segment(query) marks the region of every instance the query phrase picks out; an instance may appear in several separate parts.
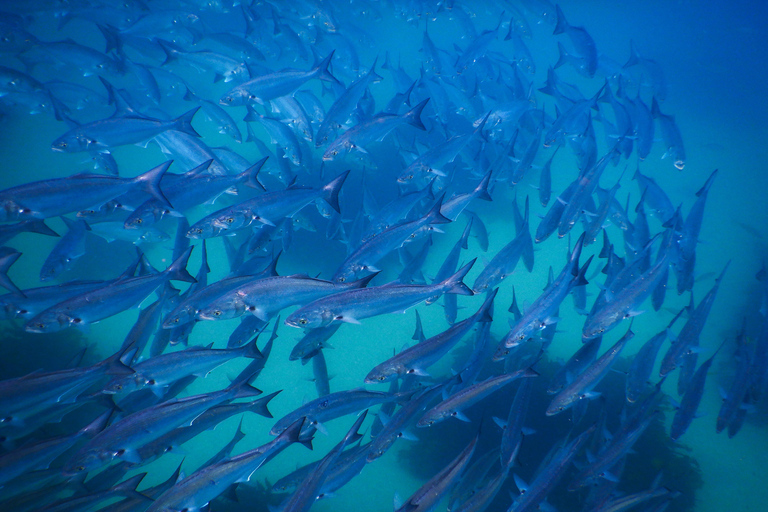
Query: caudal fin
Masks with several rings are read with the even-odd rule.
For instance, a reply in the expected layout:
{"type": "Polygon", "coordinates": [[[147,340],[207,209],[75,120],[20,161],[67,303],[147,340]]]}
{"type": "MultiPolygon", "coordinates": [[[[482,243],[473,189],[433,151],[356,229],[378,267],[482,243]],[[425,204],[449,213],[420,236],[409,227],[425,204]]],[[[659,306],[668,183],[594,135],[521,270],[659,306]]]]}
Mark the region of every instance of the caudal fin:
{"type": "Polygon", "coordinates": [[[140,183],[146,192],[157,199],[163,204],[173,208],[171,204],[160,188],[160,183],[163,176],[173,161],[170,160],[134,178],[134,182],[140,183]]]}
{"type": "Polygon", "coordinates": [[[448,218],[441,213],[441,209],[443,204],[443,196],[438,199],[438,201],[425,216],[424,218],[427,224],[433,224],[448,223],[453,222],[448,218]]]}
{"type": "Polygon", "coordinates": [[[474,292],[461,280],[468,274],[477,259],[475,258],[456,272],[455,274],[449,277],[441,283],[441,287],[445,290],[444,293],[463,295],[474,295],[474,292]]]}
{"type": "Polygon", "coordinates": [[[421,113],[424,108],[429,101],[429,97],[418,104],[412,109],[403,115],[407,123],[415,127],[426,131],[426,128],[423,124],[420,118],[421,113]]]}
{"type": "Polygon", "coordinates": [[[196,137],[201,137],[199,133],[192,127],[191,122],[196,113],[200,107],[196,107],[173,120],[173,129],[183,132],[196,137]]]}
{"type": "Polygon", "coordinates": [[[335,52],[334,49],[325,59],[318,64],[314,71],[317,73],[317,77],[321,80],[338,83],[341,83],[329,72],[328,67],[335,52]]]}
{"type": "Polygon", "coordinates": [[[493,307],[493,303],[496,295],[498,291],[498,288],[495,288],[488,294],[486,300],[476,314],[478,318],[477,322],[492,322],[493,307]]]}
{"type": "Polygon", "coordinates": [[[241,173],[239,176],[249,187],[254,188],[259,188],[266,192],[266,189],[260,181],[259,182],[258,176],[261,169],[266,161],[268,157],[264,157],[253,165],[241,173]]]}
{"type": "Polygon", "coordinates": [[[251,342],[243,347],[243,356],[248,358],[255,359],[263,359],[264,357],[260,350],[258,348],[257,343],[259,336],[263,330],[258,332],[251,342]]]}
{"type": "Polygon", "coordinates": [[[166,272],[169,280],[174,280],[183,281],[195,284],[196,280],[192,275],[190,275],[186,269],[189,257],[194,246],[190,246],[166,269],[166,272]]]}
{"type": "Polygon", "coordinates": [[[268,395],[255,400],[248,405],[247,410],[254,413],[258,414],[267,418],[273,418],[273,416],[267,407],[269,402],[283,390],[279,390],[268,395]]]}
{"type": "Polygon", "coordinates": [[[58,233],[57,233],[44,223],[43,219],[32,219],[34,220],[25,221],[24,228],[25,231],[32,232],[36,233],[50,236],[59,237],[58,233]]]}
{"type": "Polygon", "coordinates": [[[559,5],[556,5],[556,26],[553,32],[553,35],[561,34],[566,32],[569,27],[569,25],[565,18],[563,13],[559,5]]]}
{"type": "Polygon", "coordinates": [[[323,187],[323,199],[335,210],[339,213],[341,213],[338,201],[338,196],[341,188],[350,171],[347,170],[336,178],[323,187]]]}
{"type": "Polygon", "coordinates": [[[473,194],[476,198],[481,199],[487,201],[492,201],[492,198],[488,192],[488,188],[492,174],[492,171],[488,171],[476,188],[473,192],[473,194]]]}
{"type": "Polygon", "coordinates": [[[7,273],[9,269],[21,255],[21,252],[12,252],[0,257],[0,286],[5,288],[12,292],[26,298],[26,296],[11,280],[7,273]]]}

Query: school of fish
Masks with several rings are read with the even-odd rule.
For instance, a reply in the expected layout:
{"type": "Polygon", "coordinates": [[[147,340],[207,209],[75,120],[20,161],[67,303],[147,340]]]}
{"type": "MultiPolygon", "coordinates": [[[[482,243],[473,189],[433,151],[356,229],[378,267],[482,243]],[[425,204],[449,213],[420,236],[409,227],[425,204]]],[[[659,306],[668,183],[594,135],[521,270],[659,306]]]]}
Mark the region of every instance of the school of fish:
{"type": "MultiPolygon", "coordinates": [[[[52,336],[66,329],[81,329],[91,352],[110,347],[112,355],[91,364],[79,359],[0,380],[0,510],[99,510],[188,512],[220,509],[238,499],[238,487],[268,481],[276,501],[269,510],[306,511],[320,498],[330,499],[362,471],[376,472],[379,459],[401,438],[417,443],[453,422],[469,422],[474,432],[448,462],[408,498],[394,498],[397,511],[553,510],[547,498],[558,485],[580,499],[572,510],[665,510],[681,495],[661,472],[636,494],[619,493],[626,459],[648,428],[670,413],[669,439],[680,439],[695,419],[713,360],[721,358],[734,375],[713,428],[734,437],[765,390],[768,370],[768,275],[757,274],[764,288],[759,330],[740,329],[733,344],[701,343],[729,262],[713,280],[696,269],[699,237],[718,170],[687,167],[683,136],[664,103],[668,88],[660,64],[641,54],[635,41],[624,64],[605,56],[585,27],[571,25],[562,9],[548,0],[485,1],[169,0],[34,0],[0,3],[0,110],[8,121],[35,114],[51,122],[59,136],[42,144],[63,162],[43,180],[8,175],[0,200],[0,321],[31,336],[52,336]],[[396,329],[412,322],[417,321],[413,337],[357,340],[396,354],[363,368],[357,387],[335,386],[331,375],[359,371],[340,364],[330,343],[379,316],[396,329]],[[242,418],[232,441],[200,465],[182,461],[172,478],[150,487],[141,484],[147,464],[181,454],[180,446],[232,417],[242,418]],[[298,336],[289,360],[312,364],[317,395],[301,403],[285,392],[296,377],[265,378],[272,348],[298,336]],[[298,442],[308,448],[325,433],[336,445],[313,455],[315,462],[288,475],[271,472],[269,462],[298,442]],[[15,237],[36,240],[58,237],[35,277],[15,271],[27,255],[13,246],[15,237]],[[584,418],[607,414],[605,378],[613,369],[625,383],[610,429],[584,418]],[[89,326],[140,307],[134,326],[106,340],[90,336],[89,326]],[[570,427],[544,439],[525,424],[530,416],[570,416],[570,427]],[[689,172],[700,189],[670,196],[654,177],[689,172]],[[243,420],[253,415],[272,440],[243,451],[243,420]],[[205,375],[236,360],[239,367],[228,386],[205,386],[205,375]],[[503,395],[510,398],[508,418],[484,417],[483,407],[503,395]],[[543,460],[517,460],[526,443],[543,443],[550,454],[543,460]],[[632,330],[651,316],[667,327],[646,340],[632,330]],[[390,47],[365,25],[402,31],[402,40],[390,47]],[[550,345],[581,346],[564,361],[550,355],[550,345]],[[85,261],[98,261],[110,279],[88,277],[85,261]],[[674,292],[691,298],[685,309],[669,306],[674,292]],[[578,321],[582,331],[557,330],[565,317],[578,321]],[[269,410],[278,404],[289,413],[275,420],[269,410]],[[350,431],[336,439],[331,421],[350,431]],[[535,389],[552,396],[538,406],[535,389]],[[557,59],[543,60],[541,47],[557,59]]],[[[390,510],[392,503],[360,503],[362,510],[390,510]]]]}

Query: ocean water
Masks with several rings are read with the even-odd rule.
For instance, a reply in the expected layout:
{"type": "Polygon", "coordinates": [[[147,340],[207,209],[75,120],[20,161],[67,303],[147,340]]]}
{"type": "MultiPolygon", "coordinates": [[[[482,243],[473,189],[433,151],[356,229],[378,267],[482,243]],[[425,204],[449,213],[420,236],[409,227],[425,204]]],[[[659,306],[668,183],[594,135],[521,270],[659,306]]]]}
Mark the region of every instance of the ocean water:
{"type": "MultiPolygon", "coordinates": [[[[685,143],[686,167],[680,172],[665,155],[658,124],[652,151],[639,165],[687,215],[699,189],[714,169],[720,170],[707,199],[697,254],[693,301],[701,301],[726,263],[731,262],[701,336],[699,365],[725,341],[710,370],[698,416],[678,442],[668,436],[674,408],[664,405],[664,421],[652,425],[629,456],[617,490],[626,494],[646,490],[661,471],[661,484],[679,493],[668,510],[764,510],[767,501],[765,457],[768,452],[768,413],[764,398],[747,416],[741,431],[732,438],[714,432],[723,389],[728,387],[736,371],[734,340],[744,322],[751,340],[760,332],[761,284],[755,277],[766,258],[768,173],[764,170],[767,105],[762,95],[768,72],[768,8],[759,2],[648,1],[644,2],[564,1],[559,3],[570,25],[584,27],[595,41],[601,65],[589,79],[567,64],[557,70],[559,78],[589,98],[606,82],[616,91],[615,75],[624,72],[630,94],[639,93],[647,103],[660,86],[648,77],[621,70],[633,43],[642,57],[654,60],[664,77],[663,113],[673,115],[685,143]]],[[[258,32],[266,56],[257,64],[273,70],[311,68],[315,50],[321,58],[335,48],[332,73],[347,86],[378,58],[376,71],[384,78],[369,89],[376,113],[401,89],[383,63],[399,64],[411,79],[429,80],[428,56],[422,48],[425,29],[448,63],[473,40],[464,21],[468,20],[478,34],[502,24],[485,53],[492,59],[513,59],[513,45],[504,40],[510,16],[522,14],[530,26],[530,37],[523,38],[536,70],[523,76],[532,83],[531,105],[546,112],[548,124],[556,118],[554,99],[537,91],[558,58],[558,43],[571,44],[565,35],[553,35],[554,11],[548,3],[529,0],[521,2],[453,2],[449,5],[424,2],[324,2],[319,5],[333,16],[338,31],[315,32],[309,3],[271,2],[284,33],[258,32]]],[[[483,425],[478,454],[499,444],[500,432],[490,417],[506,417],[517,383],[490,396],[469,410],[470,424],[451,419],[429,429],[413,429],[419,441],[401,440],[332,497],[315,502],[312,510],[390,510],[396,495],[404,500],[456,456],[483,425]]],[[[503,107],[488,97],[455,114],[465,121],[441,133],[434,98],[422,114],[430,139],[408,126],[338,161],[322,163],[323,148],[302,147],[304,162],[291,168],[300,185],[317,186],[349,168],[340,203],[346,230],[351,231],[358,210],[373,208],[364,193],[379,207],[398,195],[395,178],[407,162],[447,136],[465,132],[489,110],[503,107]]],[[[51,143],[70,128],[49,110],[33,115],[27,106],[2,99],[0,189],[93,169],[88,153],[53,153],[51,143]]],[[[83,346],[87,348],[82,364],[91,364],[114,354],[137,318],[139,309],[131,309],[79,331],[70,329],[54,334],[25,333],[19,321],[2,320],[2,379],[65,367],[83,346]]],[[[569,412],[545,417],[547,379],[580,346],[583,321],[569,296],[563,303],[554,341],[540,362],[528,421],[536,433],[526,437],[513,472],[529,482],[549,450],[569,433],[579,434],[599,417],[600,401],[590,403],[586,417],[574,426],[569,412]]],[[[361,387],[369,370],[412,341],[415,319],[413,309],[342,325],[325,351],[332,392],[361,387]]],[[[493,202],[473,201],[470,207],[487,226],[490,247],[484,252],[474,236],[460,260],[478,259],[466,281],[470,285],[490,258],[515,235],[511,201],[530,198],[532,231],[547,210],[538,201],[539,171],[553,151],[542,146],[525,178],[514,187],[501,180],[491,190],[493,202]]],[[[339,441],[354,420],[349,416],[328,422],[328,435],[316,434],[313,452],[294,445],[255,472],[249,483],[238,486],[239,502],[217,499],[210,510],[266,510],[286,497],[263,489],[302,464],[321,458],[339,441]]],[[[310,365],[287,359],[302,331],[280,324],[272,354],[255,384],[266,393],[282,390],[269,406],[276,420],[317,395],[310,365]]],[[[507,333],[513,289],[523,310],[542,293],[550,266],[558,273],[574,240],[553,236],[535,246],[535,266],[529,274],[521,264],[499,287],[491,331],[492,346],[507,333]]],[[[317,229],[295,231],[277,266],[280,276],[301,273],[329,279],[347,253],[344,242],[325,238],[328,221],[311,205],[302,211],[317,229]]],[[[603,393],[609,431],[618,429],[626,370],[633,354],[691,300],[688,292],[677,296],[673,277],[662,309],[655,313],[647,302],[631,326],[635,334],[615,368],[596,389],[603,393]]],[[[160,103],[142,112],[157,118],[173,118],[196,105],[182,100],[183,90],[169,87],[162,69],[182,77],[199,97],[215,102],[237,82],[213,81],[213,73],[177,61],[162,66],[162,54],[129,52],[129,58],[152,66],[163,95],[160,103]]],[[[23,26],[42,41],[72,40],[103,52],[104,39],[85,11],[59,27],[66,5],[43,2],[2,2],[2,11],[27,14],[23,26]]],[[[182,446],[184,454],[172,453],[128,473],[148,472],[138,491],[167,479],[180,463],[188,476],[231,439],[241,419],[237,415],[182,446]]],[[[136,256],[132,243],[88,236],[85,255],[53,283],[117,277],[136,256]]],[[[57,239],[24,232],[5,244],[23,253],[7,274],[21,290],[40,286],[39,271],[57,239]]],[[[226,108],[237,121],[245,142],[235,143],[200,112],[192,123],[208,147],[227,147],[252,164],[264,155],[254,143],[245,141],[244,107],[226,108]]],[[[199,16],[207,30],[226,28],[241,34],[244,25],[240,7],[149,1],[150,12],[173,8],[199,16]]],[[[485,171],[483,147],[473,142],[454,164],[447,195],[471,191],[485,171]]],[[[130,144],[112,150],[122,176],[135,176],[169,159],[152,141],[145,147],[130,144]]],[[[600,185],[608,189],[621,178],[617,199],[633,209],[642,194],[631,178],[638,161],[635,153],[606,170],[600,185]]],[[[27,71],[42,83],[58,80],[84,85],[106,97],[97,76],[82,76],[84,69],[42,63],[27,71]]],[[[432,278],[467,224],[462,216],[435,235],[422,272],[432,278]]],[[[237,358],[190,384],[182,396],[222,389],[247,363],[237,358]]],[[[189,343],[224,348],[237,320],[197,323],[189,343]]],[[[562,147],[552,163],[552,202],[578,174],[571,148],[562,147]]],[[[242,418],[245,435],[233,455],[266,443],[274,420],[248,414],[242,418]]],[[[170,264],[177,220],[168,217],[158,224],[172,239],[139,246],[157,269],[170,264]]],[[[467,360],[475,336],[471,334],[429,372],[437,379],[447,378],[467,360]]],[[[224,277],[230,269],[221,237],[208,240],[209,284],[224,277]]],[[[567,492],[568,475],[547,500],[558,510],[583,510],[587,492],[567,492]]],[[[441,302],[417,306],[427,337],[447,329],[441,302]]],[[[92,418],[83,409],[29,437],[33,439],[74,431],[92,418]]],[[[241,188],[240,196],[228,196],[185,212],[190,222],[256,192],[241,188]]],[[[110,116],[115,109],[97,99],[71,116],[83,123],[110,116]]],[[[381,285],[397,277],[403,265],[395,252],[378,263],[382,271],[371,284],[381,285]]],[[[139,98],[143,92],[132,74],[103,73],[105,78],[139,98]]],[[[508,510],[518,490],[510,476],[489,510],[508,510]]],[[[595,259],[587,274],[588,306],[599,291],[601,260],[595,259]]],[[[334,94],[314,79],[301,88],[314,92],[327,111],[334,94]]],[[[459,297],[459,320],[477,310],[485,296],[459,297]]],[[[270,157],[263,180],[271,191],[286,186],[276,178],[277,159],[270,157]]],[[[1,65],[24,71],[24,63],[11,51],[0,54],[1,65]]],[[[609,149],[601,122],[594,121],[599,157],[609,149]]],[[[611,223],[605,230],[623,256],[622,231],[611,223]]],[[[200,240],[196,240],[188,268],[193,275],[200,266],[200,240]]],[[[481,58],[471,70],[480,82],[491,79],[481,58]]],[[[624,335],[627,321],[606,335],[605,348],[624,335]]],[[[489,146],[501,146],[515,128],[491,135],[489,146]]],[[[488,356],[482,375],[499,374],[503,369],[488,356]]],[[[255,135],[274,151],[269,135],[254,122],[255,135]]],[[[678,401],[674,375],[662,389],[678,401]]],[[[58,234],[67,231],[59,218],[46,221],[58,234]]],[[[650,217],[651,233],[662,232],[661,222],[650,217]]],[[[599,238],[581,260],[601,249],[599,238]]],[[[169,172],[180,173],[190,170],[175,162],[169,172]]],[[[535,355],[538,343],[523,348],[535,355]]],[[[386,384],[365,388],[386,391],[386,384]]],[[[281,321],[296,308],[281,312],[281,321]]],[[[582,452],[576,462],[587,463],[582,452]]]]}

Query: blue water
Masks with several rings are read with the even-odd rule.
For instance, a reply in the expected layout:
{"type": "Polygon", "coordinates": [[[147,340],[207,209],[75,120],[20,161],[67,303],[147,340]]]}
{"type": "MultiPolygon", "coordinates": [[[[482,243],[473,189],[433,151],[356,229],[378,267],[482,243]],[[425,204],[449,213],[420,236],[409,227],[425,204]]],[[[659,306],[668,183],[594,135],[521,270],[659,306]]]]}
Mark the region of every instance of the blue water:
{"type": "MultiPolygon", "coordinates": [[[[732,343],[746,315],[751,337],[757,337],[761,296],[755,276],[768,255],[768,211],[764,206],[768,185],[764,89],[768,73],[768,8],[760,2],[709,2],[677,1],[621,2],[560,1],[570,25],[585,27],[596,43],[599,55],[621,67],[628,57],[631,40],[643,57],[655,60],[664,73],[667,93],[661,111],[675,116],[688,153],[684,170],[679,172],[663,154],[658,125],[653,150],[641,166],[687,214],[697,192],[714,168],[720,171],[708,198],[697,254],[694,301],[701,300],[727,261],[731,264],[701,338],[701,363],[726,339],[728,343],[711,368],[698,417],[677,444],[665,437],[674,411],[668,406],[664,425],[649,429],[631,455],[619,489],[629,493],[646,489],[659,471],[664,471],[663,485],[682,492],[669,510],[764,510],[767,499],[765,457],[768,450],[768,416],[764,399],[734,438],[715,433],[714,424],[721,401],[719,388],[727,388],[735,372],[732,343]]],[[[406,498],[454,457],[473,435],[482,416],[486,448],[498,442],[499,433],[489,416],[505,416],[515,385],[473,407],[470,426],[453,420],[430,431],[418,429],[419,442],[401,441],[330,499],[318,501],[312,510],[391,510],[394,495],[406,498]]],[[[471,40],[446,10],[429,9],[426,2],[370,2],[370,10],[350,12],[346,2],[327,2],[342,33],[352,42],[361,74],[379,57],[378,73],[385,79],[369,88],[379,112],[397,90],[389,71],[379,68],[386,53],[414,79],[418,78],[425,21],[434,44],[455,59],[454,44],[464,49],[471,40]]],[[[0,188],[90,170],[86,153],[52,153],[50,143],[69,129],[49,111],[33,115],[22,105],[2,106],[0,188]]],[[[55,336],[18,333],[20,324],[4,321],[2,378],[64,367],[83,345],[88,345],[84,363],[95,363],[116,351],[139,314],[133,309],[93,325],[82,336],[71,330],[55,336]]],[[[325,350],[332,392],[360,387],[369,370],[411,341],[416,317],[411,310],[363,320],[361,325],[343,325],[331,341],[335,350],[325,350]]],[[[391,155],[406,145],[410,127],[370,149],[379,169],[363,168],[353,155],[325,166],[320,180],[321,148],[313,152],[304,169],[293,168],[300,184],[316,185],[346,169],[352,170],[340,204],[345,220],[352,220],[361,203],[362,175],[381,186],[372,190],[380,206],[393,196],[400,163],[391,155]]],[[[538,169],[533,168],[515,188],[498,183],[491,203],[475,201],[471,206],[489,228],[489,249],[483,254],[474,238],[461,259],[480,258],[466,281],[471,284],[486,262],[514,236],[510,201],[530,195],[533,230],[545,212],[537,198],[538,169]]],[[[316,396],[311,366],[287,359],[299,331],[283,325],[269,361],[255,384],[266,392],[284,390],[269,406],[276,419],[316,396]]],[[[554,236],[536,246],[534,271],[528,274],[521,265],[500,287],[491,331],[494,343],[506,334],[513,285],[522,308],[533,303],[545,286],[549,267],[561,269],[569,242],[554,236]]],[[[211,510],[263,510],[267,498],[253,486],[277,480],[299,465],[322,457],[351,426],[352,417],[330,421],[327,436],[318,433],[313,452],[293,446],[255,473],[249,485],[239,487],[240,505],[217,500],[211,510]]],[[[310,206],[306,210],[318,231],[298,231],[277,267],[282,276],[300,272],[328,279],[345,256],[344,245],[324,238],[327,221],[310,206]]],[[[170,454],[129,474],[148,471],[140,490],[166,479],[182,461],[188,475],[230,440],[240,420],[235,416],[184,446],[185,455],[170,454]]],[[[528,415],[538,432],[526,440],[515,472],[528,479],[551,446],[571,429],[568,413],[547,419],[542,413],[549,399],[539,392],[528,415]]],[[[56,282],[118,276],[136,254],[127,242],[108,243],[92,235],[85,256],[56,282]]],[[[56,11],[42,2],[42,9],[30,9],[29,31],[46,42],[68,37],[102,52],[105,42],[93,24],[78,18],[57,29],[56,11]]],[[[39,286],[38,271],[57,239],[24,233],[6,244],[24,253],[8,274],[21,289],[39,286]]],[[[536,64],[533,89],[540,88],[565,36],[552,36],[552,25],[515,3],[532,27],[532,38],[524,39],[536,64]]],[[[539,370],[546,377],[579,347],[583,320],[567,297],[561,309],[557,336],[539,370]]],[[[623,355],[630,356],[691,300],[688,293],[677,297],[672,278],[664,307],[657,313],[650,308],[633,322],[634,340],[623,355]]],[[[135,176],[168,159],[152,142],[147,147],[125,146],[112,151],[124,176],[135,176]]],[[[226,146],[252,163],[262,156],[253,143],[238,143],[216,131],[200,112],[192,124],[210,147],[226,146]]],[[[197,95],[215,101],[232,86],[179,62],[166,66],[193,85],[197,95]]],[[[422,272],[432,278],[466,225],[462,218],[436,235],[422,272]]],[[[478,34],[508,20],[504,2],[462,3],[478,34]]],[[[237,321],[199,322],[189,344],[224,346],[237,321]]],[[[222,388],[246,363],[235,359],[187,387],[185,396],[222,388]]],[[[242,421],[246,437],[232,453],[240,453],[269,441],[272,420],[247,414],[242,421]]],[[[104,91],[96,76],[83,77],[74,69],[57,70],[43,63],[31,73],[42,83],[57,78],[104,91]]],[[[563,147],[552,165],[553,198],[575,178],[575,159],[563,147]]],[[[624,378],[616,372],[598,387],[608,399],[612,431],[617,428],[624,378]]],[[[604,75],[585,78],[566,65],[558,70],[559,77],[589,97],[603,85],[604,75]]],[[[229,268],[221,239],[208,242],[211,283],[225,276],[229,268]]],[[[440,303],[418,307],[428,337],[447,328],[440,303]]],[[[469,352],[470,336],[430,372],[447,378],[469,352]]],[[[636,156],[631,155],[617,198],[634,206],[641,195],[631,178],[636,156]]],[[[308,69],[313,63],[289,52],[278,59],[270,56],[262,64],[272,69],[308,69]]],[[[155,267],[164,268],[171,260],[172,241],[141,246],[155,267]]],[[[338,44],[332,71],[347,85],[358,76],[343,57],[351,51],[338,44]]],[[[563,487],[549,499],[559,510],[581,510],[584,494],[567,493],[563,487]]],[[[173,117],[192,107],[176,94],[165,97],[156,110],[173,117]]],[[[396,278],[401,266],[395,254],[381,261],[383,272],[374,285],[396,278]]],[[[113,107],[95,105],[74,115],[83,122],[110,116],[113,107]]],[[[490,510],[507,510],[516,491],[511,477],[490,510]]],[[[214,25],[239,16],[239,7],[226,14],[200,9],[200,16],[214,25]]],[[[483,297],[459,297],[459,319],[479,308],[483,297]]],[[[505,23],[488,52],[508,55],[505,23]]],[[[217,206],[204,205],[188,213],[190,223],[234,199],[225,197],[217,206]]],[[[555,118],[553,98],[536,92],[536,106],[555,118]]],[[[608,188],[622,175],[625,163],[608,169],[601,185],[608,188]]],[[[333,100],[315,80],[307,84],[327,109],[333,100]]],[[[588,274],[588,305],[599,291],[593,265],[588,274]]],[[[470,191],[482,173],[464,176],[456,192],[470,191]]],[[[228,108],[245,137],[244,107],[228,108]]],[[[1,65],[25,70],[12,53],[0,54],[1,65]]],[[[607,149],[602,127],[596,122],[599,156],[607,149]]],[[[618,339],[627,327],[623,323],[608,336],[604,347],[618,339]]],[[[200,264],[199,247],[187,267],[194,275],[200,264]]],[[[108,75],[119,87],[131,87],[130,78],[108,75]]],[[[620,245],[621,231],[613,225],[607,228],[610,238],[620,245]]],[[[159,225],[173,237],[176,223],[168,218],[159,225]]],[[[335,45],[330,35],[331,42],[317,43],[321,57],[335,45]]],[[[541,166],[552,152],[541,149],[534,165],[541,166]]],[[[64,222],[51,218],[49,226],[64,234],[64,222]]],[[[676,399],[675,382],[667,382],[663,390],[676,399]]],[[[594,404],[578,433],[598,414],[594,404]]],[[[501,371],[489,360],[484,371],[489,375],[501,371]]],[[[272,151],[269,137],[259,127],[258,134],[272,151]]],[[[662,230],[658,222],[651,219],[651,233],[662,230]]],[[[485,113],[463,114],[472,122],[485,113]]],[[[272,189],[280,186],[275,178],[267,178],[272,189]]],[[[471,168],[469,152],[460,157],[471,168]]],[[[19,13],[19,6],[9,2],[8,9],[19,13]]],[[[289,2],[272,2],[282,10],[289,2]]],[[[65,422],[83,424],[75,416],[65,422]]],[[[587,251],[599,251],[600,241],[587,251]]],[[[616,366],[624,371],[628,359],[616,366]]]]}

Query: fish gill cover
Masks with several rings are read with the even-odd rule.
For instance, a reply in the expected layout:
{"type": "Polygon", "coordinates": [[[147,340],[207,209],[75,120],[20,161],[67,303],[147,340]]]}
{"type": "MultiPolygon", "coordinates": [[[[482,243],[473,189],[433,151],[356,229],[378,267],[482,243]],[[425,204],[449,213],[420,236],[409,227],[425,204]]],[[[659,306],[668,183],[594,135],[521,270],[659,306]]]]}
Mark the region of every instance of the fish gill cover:
{"type": "Polygon", "coordinates": [[[621,510],[642,505],[650,510],[759,509],[765,501],[764,472],[768,339],[764,192],[768,186],[762,166],[765,110],[755,85],[765,81],[763,5],[714,3],[706,8],[666,2],[619,6],[604,2],[474,2],[336,1],[264,2],[158,0],[152,1],[0,2],[0,148],[0,271],[3,363],[0,378],[0,508],[12,510],[275,510],[458,510],[621,510]]]}

